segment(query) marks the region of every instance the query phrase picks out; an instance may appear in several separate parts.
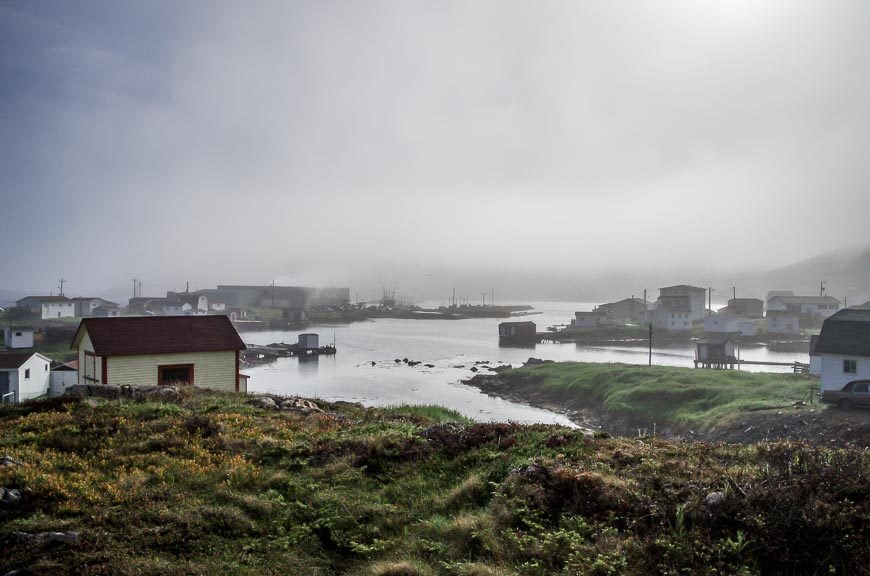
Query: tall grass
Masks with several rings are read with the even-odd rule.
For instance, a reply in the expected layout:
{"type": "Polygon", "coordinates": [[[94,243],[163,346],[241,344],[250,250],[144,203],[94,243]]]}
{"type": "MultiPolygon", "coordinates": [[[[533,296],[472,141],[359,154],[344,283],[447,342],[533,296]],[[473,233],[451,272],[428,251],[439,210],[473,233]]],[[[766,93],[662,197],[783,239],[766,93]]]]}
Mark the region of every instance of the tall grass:
{"type": "Polygon", "coordinates": [[[727,423],[743,411],[786,406],[807,398],[809,385],[812,381],[809,377],[789,374],[753,373],[730,370],[705,370],[660,366],[646,367],[621,364],[555,363],[520,368],[502,373],[501,378],[512,384],[525,383],[563,402],[569,402],[576,407],[600,409],[611,414],[663,424],[686,426],[699,430],[708,430],[727,423]]]}

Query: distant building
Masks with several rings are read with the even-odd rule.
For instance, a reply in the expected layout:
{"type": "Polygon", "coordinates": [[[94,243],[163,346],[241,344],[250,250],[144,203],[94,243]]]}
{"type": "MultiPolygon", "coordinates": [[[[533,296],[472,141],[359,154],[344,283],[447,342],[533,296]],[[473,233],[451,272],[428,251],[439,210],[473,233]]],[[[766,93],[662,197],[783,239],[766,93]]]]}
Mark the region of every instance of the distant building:
{"type": "Polygon", "coordinates": [[[758,334],[758,321],[728,314],[723,314],[721,311],[717,314],[712,314],[704,319],[704,332],[714,334],[729,334],[745,336],[754,336],[758,334]]]}
{"type": "Polygon", "coordinates": [[[786,311],[769,310],[767,313],[767,334],[797,335],[801,333],[800,315],[792,312],[786,311]]]}
{"type": "Polygon", "coordinates": [[[764,301],[757,298],[734,298],[728,300],[728,306],[719,310],[719,314],[729,314],[746,318],[764,318],[764,301]]]}
{"type": "Polygon", "coordinates": [[[515,321],[511,322],[503,322],[498,325],[499,337],[499,345],[529,345],[537,343],[537,336],[536,323],[529,321],[515,321]]]}
{"type": "Polygon", "coordinates": [[[0,354],[0,403],[16,403],[48,394],[50,374],[49,369],[51,360],[43,355],[33,352],[25,352],[21,353],[8,353],[0,354]]]}
{"type": "Polygon", "coordinates": [[[651,313],[651,322],[654,327],[671,332],[686,332],[692,330],[692,312],[689,297],[685,296],[667,296],[660,297],[651,313]]]}
{"type": "Polygon", "coordinates": [[[26,326],[7,326],[4,330],[4,346],[9,349],[20,349],[33,348],[34,342],[34,329],[26,326]]]}
{"type": "Polygon", "coordinates": [[[870,310],[858,309],[844,309],[827,318],[824,322],[813,352],[821,358],[820,390],[839,390],[852,380],[870,379],[870,310]]]}
{"type": "Polygon", "coordinates": [[[597,309],[593,311],[581,311],[575,312],[575,318],[573,322],[573,328],[592,328],[605,325],[611,325],[614,323],[610,315],[606,310],[597,309]]]}
{"type": "Polygon", "coordinates": [[[82,320],[73,340],[72,347],[78,351],[79,383],[143,386],[164,385],[190,385],[224,391],[243,391],[239,374],[239,351],[246,347],[227,316],[222,315],[164,317],[132,316],[117,318],[91,318],[82,320]]]}
{"type": "Polygon", "coordinates": [[[813,320],[820,321],[833,315],[840,308],[840,302],[835,298],[828,296],[774,296],[768,301],[767,306],[768,311],[790,312],[798,315],[805,320],[813,320]]]}
{"type": "Polygon", "coordinates": [[[115,305],[101,305],[94,309],[91,314],[92,317],[104,318],[105,317],[117,317],[121,316],[121,310],[119,306],[115,305]]]}
{"type": "Polygon", "coordinates": [[[17,306],[28,310],[32,314],[44,319],[53,319],[60,318],[75,317],[75,302],[64,296],[29,296],[15,302],[17,306]]]}
{"type": "Polygon", "coordinates": [[[118,307],[116,303],[97,297],[78,297],[72,299],[75,306],[75,317],[89,317],[94,315],[94,312],[98,307],[111,306],[118,307]]]}
{"type": "Polygon", "coordinates": [[[703,288],[690,285],[677,285],[673,286],[661,288],[658,301],[676,300],[680,303],[673,305],[682,308],[688,307],[690,324],[691,321],[703,319],[707,314],[706,300],[707,290],[703,288]]]}
{"type": "Polygon", "coordinates": [[[644,300],[631,297],[611,303],[602,304],[594,309],[597,311],[603,311],[608,313],[612,322],[616,324],[634,324],[641,325],[647,323],[648,309],[647,303],[644,300]]]}
{"type": "Polygon", "coordinates": [[[809,371],[811,375],[817,376],[821,376],[821,356],[816,351],[816,346],[818,342],[819,335],[811,335],[810,344],[810,350],[809,354],[810,358],[809,367],[809,371]]]}

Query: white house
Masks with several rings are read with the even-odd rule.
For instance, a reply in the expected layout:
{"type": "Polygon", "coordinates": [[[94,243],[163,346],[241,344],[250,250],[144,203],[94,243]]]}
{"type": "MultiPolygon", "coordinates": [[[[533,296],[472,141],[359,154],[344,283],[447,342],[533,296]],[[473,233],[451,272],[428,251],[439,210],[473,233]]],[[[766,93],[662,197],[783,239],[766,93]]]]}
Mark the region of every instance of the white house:
{"type": "Polygon", "coordinates": [[[825,320],[814,350],[821,360],[820,391],[831,390],[839,390],[853,380],[870,379],[870,310],[862,309],[843,309],[825,320]]]}
{"type": "Polygon", "coordinates": [[[707,291],[703,288],[690,285],[677,285],[660,288],[659,302],[670,299],[679,299],[681,302],[685,302],[689,309],[689,315],[690,325],[692,320],[699,320],[703,318],[707,315],[706,298],[707,291]]]}
{"type": "Polygon", "coordinates": [[[18,307],[28,309],[33,314],[39,315],[41,319],[50,319],[71,317],[75,317],[75,302],[64,296],[29,296],[15,302],[18,307]]]}
{"type": "Polygon", "coordinates": [[[227,316],[221,315],[209,316],[156,316],[82,319],[71,346],[78,351],[79,383],[142,386],[165,385],[191,385],[218,390],[244,392],[242,385],[244,380],[239,377],[239,352],[246,347],[227,316]]]}
{"type": "Polygon", "coordinates": [[[12,353],[0,354],[0,401],[7,403],[15,403],[46,395],[49,389],[50,371],[50,359],[38,353],[27,352],[25,353],[12,353]]]}
{"type": "Polygon", "coordinates": [[[828,296],[791,296],[784,295],[771,297],[767,304],[768,311],[775,311],[790,312],[804,317],[820,320],[831,316],[839,309],[840,305],[839,301],[835,298],[828,296]]]}
{"type": "Polygon", "coordinates": [[[7,326],[4,330],[4,347],[11,349],[33,348],[34,338],[34,332],[33,328],[21,326],[7,326]]]}
{"type": "Polygon", "coordinates": [[[772,334],[797,335],[801,333],[800,322],[800,316],[795,313],[786,311],[768,310],[767,315],[767,333],[772,334]]]}
{"type": "Polygon", "coordinates": [[[745,336],[755,336],[758,332],[758,322],[749,319],[724,313],[710,315],[704,319],[704,330],[706,333],[731,334],[737,334],[745,336]]]}
{"type": "Polygon", "coordinates": [[[594,311],[581,311],[575,312],[575,319],[573,325],[576,328],[587,328],[613,324],[611,317],[608,313],[600,310],[596,310],[594,311]]]}
{"type": "Polygon", "coordinates": [[[651,313],[651,322],[654,327],[665,330],[669,332],[686,332],[692,330],[692,311],[689,296],[661,296],[656,303],[654,308],[651,313]]]}

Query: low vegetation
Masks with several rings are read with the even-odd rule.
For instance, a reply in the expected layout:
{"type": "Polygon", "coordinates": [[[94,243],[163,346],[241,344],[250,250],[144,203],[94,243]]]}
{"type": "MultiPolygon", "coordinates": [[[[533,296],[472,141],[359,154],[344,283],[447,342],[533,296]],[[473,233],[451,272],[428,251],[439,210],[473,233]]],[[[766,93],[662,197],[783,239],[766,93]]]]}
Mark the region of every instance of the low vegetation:
{"type": "Polygon", "coordinates": [[[35,574],[184,574],[533,575],[862,573],[870,561],[868,481],[870,454],[855,448],[826,448],[797,444],[719,445],[672,443],[652,438],[610,439],[554,426],[470,423],[454,412],[438,408],[365,409],[353,404],[320,404],[325,413],[256,409],[245,397],[187,391],[174,399],[126,401],[56,399],[0,409],[0,451],[23,463],[0,466],[0,486],[21,491],[21,501],[0,505],[0,556],[4,570],[26,569],[35,574]],[[79,532],[76,541],[48,542],[18,533],[79,532]]]}
{"type": "Polygon", "coordinates": [[[732,370],[703,370],[658,366],[653,367],[620,364],[560,362],[528,366],[502,372],[497,376],[501,386],[521,394],[524,389],[528,394],[543,395],[551,402],[575,409],[592,409],[632,421],[706,431],[729,424],[738,416],[750,411],[790,406],[793,402],[808,401],[812,387],[817,387],[817,381],[805,376],[789,374],[754,373],[732,370]]]}

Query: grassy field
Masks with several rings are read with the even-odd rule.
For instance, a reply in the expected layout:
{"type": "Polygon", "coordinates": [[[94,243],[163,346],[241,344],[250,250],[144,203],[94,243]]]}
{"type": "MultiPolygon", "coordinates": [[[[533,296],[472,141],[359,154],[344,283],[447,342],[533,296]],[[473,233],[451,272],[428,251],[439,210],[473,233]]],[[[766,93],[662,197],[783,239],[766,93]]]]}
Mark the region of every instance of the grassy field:
{"type": "Polygon", "coordinates": [[[668,426],[681,426],[703,431],[727,424],[740,414],[754,410],[787,406],[794,402],[809,399],[809,386],[818,383],[810,377],[789,374],[753,373],[731,370],[701,370],[686,368],[616,364],[560,362],[524,367],[500,373],[499,378],[514,388],[542,394],[554,402],[577,409],[594,409],[613,415],[668,426]]]}
{"type": "Polygon", "coordinates": [[[379,576],[476,575],[552,575],[859,574],[868,566],[870,456],[864,450],[823,448],[797,444],[711,445],[644,439],[591,438],[570,429],[539,425],[475,424],[443,408],[409,407],[367,410],[350,404],[322,405],[327,412],[307,415],[254,408],[241,396],[186,392],[171,400],[111,401],[56,400],[0,408],[0,453],[20,459],[23,466],[0,466],[0,486],[21,490],[21,502],[0,506],[0,565],[4,571],[27,568],[32,574],[241,574],[342,574],[379,576]],[[16,532],[77,531],[78,542],[64,544],[25,543],[16,532]]]}

